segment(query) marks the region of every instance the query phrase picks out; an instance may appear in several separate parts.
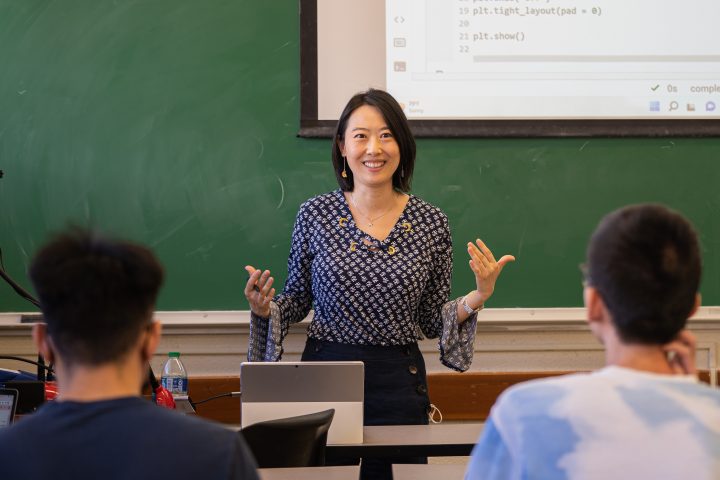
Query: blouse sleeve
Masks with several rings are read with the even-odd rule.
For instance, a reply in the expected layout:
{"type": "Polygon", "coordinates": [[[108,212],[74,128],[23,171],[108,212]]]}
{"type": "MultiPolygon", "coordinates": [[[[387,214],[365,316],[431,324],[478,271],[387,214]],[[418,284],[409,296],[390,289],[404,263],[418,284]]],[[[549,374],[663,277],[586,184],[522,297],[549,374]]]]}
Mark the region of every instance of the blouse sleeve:
{"type": "Polygon", "coordinates": [[[282,343],[289,330],[290,325],[301,321],[307,316],[312,306],[312,276],[311,269],[313,257],[309,239],[310,225],[310,218],[306,205],[302,205],[297,215],[291,241],[291,248],[288,263],[288,277],[282,293],[277,295],[270,304],[270,318],[262,318],[251,313],[248,353],[248,361],[280,361],[283,351],[282,343]]]}
{"type": "Polygon", "coordinates": [[[419,311],[419,322],[421,330],[427,338],[439,338],[440,359],[442,364],[454,370],[465,371],[469,368],[473,358],[477,313],[473,314],[461,324],[457,324],[457,308],[460,298],[448,301],[452,271],[452,241],[447,218],[443,216],[443,228],[437,229],[435,243],[435,256],[429,282],[422,296],[419,311]]]}

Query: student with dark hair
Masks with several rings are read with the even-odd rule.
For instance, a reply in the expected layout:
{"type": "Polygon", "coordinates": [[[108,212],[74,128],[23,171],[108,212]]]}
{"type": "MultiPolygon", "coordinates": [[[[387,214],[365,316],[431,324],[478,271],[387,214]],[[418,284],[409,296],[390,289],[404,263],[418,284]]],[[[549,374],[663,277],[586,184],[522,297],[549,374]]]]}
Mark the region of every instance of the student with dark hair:
{"type": "Polygon", "coordinates": [[[605,347],[606,367],[590,374],[577,374],[528,382],[506,390],[494,406],[469,463],[466,479],[634,479],[665,478],[720,479],[720,391],[698,382],[694,368],[695,337],[684,329],[688,319],[698,308],[701,258],[697,236],[691,224],[679,214],[659,205],[647,204],[626,207],[611,213],[602,220],[590,240],[584,272],[584,298],[590,330],[605,347]]]}
{"type": "Polygon", "coordinates": [[[207,422],[158,407],[140,396],[150,360],[160,340],[160,324],[152,319],[155,303],[163,278],[163,269],[151,251],[139,245],[106,239],[82,230],[73,230],[56,238],[38,252],[31,265],[30,276],[39,298],[45,324],[34,325],[33,337],[41,353],[55,364],[59,393],[57,400],[45,404],[41,409],[0,434],[0,464],[3,478],[31,480],[62,479],[154,479],[166,475],[174,479],[258,479],[254,460],[239,434],[207,422]]]}
{"type": "MultiPolygon", "coordinates": [[[[439,338],[440,359],[447,367],[464,372],[471,364],[478,312],[493,293],[495,282],[504,265],[515,257],[505,256],[498,261],[481,241],[468,244],[470,265],[475,275],[476,288],[463,297],[448,301],[452,266],[452,243],[447,217],[437,208],[408,193],[415,164],[415,142],[402,109],[391,95],[375,88],[353,96],[340,116],[332,147],[332,160],[340,189],[311,199],[301,206],[295,224],[288,267],[289,273],[283,292],[276,296],[270,272],[247,266],[250,277],[244,290],[252,311],[249,359],[276,361],[282,356],[282,343],[290,324],[302,321],[315,308],[302,360],[362,360],[365,364],[365,425],[428,424],[429,403],[424,361],[417,343],[422,337],[439,338]]],[[[390,478],[390,462],[362,461],[362,478],[390,478]]],[[[403,459],[396,462],[424,461],[403,459]]]]}

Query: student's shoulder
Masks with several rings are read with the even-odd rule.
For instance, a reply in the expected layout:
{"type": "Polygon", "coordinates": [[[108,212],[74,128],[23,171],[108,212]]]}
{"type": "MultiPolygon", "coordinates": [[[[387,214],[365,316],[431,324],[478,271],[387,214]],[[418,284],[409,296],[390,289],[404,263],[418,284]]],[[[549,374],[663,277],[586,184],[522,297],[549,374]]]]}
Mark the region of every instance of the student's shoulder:
{"type": "Polygon", "coordinates": [[[192,435],[197,438],[201,436],[210,437],[218,437],[227,439],[237,435],[237,431],[215,422],[197,417],[193,415],[185,415],[171,410],[155,407],[158,411],[147,412],[147,421],[151,422],[155,422],[161,425],[165,432],[174,431],[178,433],[187,432],[192,432],[192,435]]]}
{"type": "Polygon", "coordinates": [[[165,437],[174,438],[186,449],[215,460],[221,463],[228,462],[235,471],[233,478],[257,479],[256,464],[246,443],[238,429],[196,417],[190,416],[167,410],[158,412],[157,418],[162,420],[153,431],[162,431],[165,437]]]}
{"type": "Polygon", "coordinates": [[[0,431],[0,443],[3,447],[0,450],[0,460],[4,455],[9,453],[5,447],[10,446],[11,447],[17,443],[13,440],[13,436],[17,434],[14,427],[6,427],[0,431]]]}
{"type": "Polygon", "coordinates": [[[10,426],[0,430],[0,466],[5,465],[9,461],[17,461],[17,454],[22,456],[26,454],[27,449],[36,447],[38,444],[38,438],[43,438],[45,429],[44,420],[39,412],[23,417],[10,426]]]}
{"type": "Polygon", "coordinates": [[[577,388],[581,388],[586,385],[593,382],[593,376],[588,373],[575,373],[529,380],[515,385],[505,390],[498,398],[498,404],[510,405],[519,404],[525,404],[528,402],[540,402],[543,398],[556,399],[564,392],[570,391],[577,388]]]}

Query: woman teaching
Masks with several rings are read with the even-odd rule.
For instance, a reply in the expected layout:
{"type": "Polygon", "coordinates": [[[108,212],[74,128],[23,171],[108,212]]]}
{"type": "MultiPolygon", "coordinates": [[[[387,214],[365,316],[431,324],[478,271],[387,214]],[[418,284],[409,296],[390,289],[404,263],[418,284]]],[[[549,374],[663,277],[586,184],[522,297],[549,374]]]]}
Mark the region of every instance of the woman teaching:
{"type": "MultiPolygon", "coordinates": [[[[409,193],[415,160],[415,142],[401,107],[392,96],[381,90],[371,89],[353,96],[339,117],[331,157],[340,189],[309,199],[299,208],[292,236],[287,279],[283,291],[276,296],[270,271],[246,267],[250,276],[244,291],[251,307],[250,361],[278,361],[282,354],[282,342],[291,324],[303,320],[313,307],[314,311],[302,360],[357,360],[365,362],[365,396],[364,419],[365,425],[428,424],[429,405],[425,367],[417,342],[424,338],[439,338],[440,362],[457,371],[467,370],[471,364],[478,312],[491,295],[503,266],[515,258],[506,254],[498,262],[481,240],[468,244],[469,263],[476,280],[475,289],[462,297],[448,301],[452,269],[452,242],[447,218],[442,211],[409,193]]],[[[379,462],[362,462],[362,478],[390,478],[390,459],[379,462]]],[[[411,458],[394,463],[412,463],[411,458]]]]}

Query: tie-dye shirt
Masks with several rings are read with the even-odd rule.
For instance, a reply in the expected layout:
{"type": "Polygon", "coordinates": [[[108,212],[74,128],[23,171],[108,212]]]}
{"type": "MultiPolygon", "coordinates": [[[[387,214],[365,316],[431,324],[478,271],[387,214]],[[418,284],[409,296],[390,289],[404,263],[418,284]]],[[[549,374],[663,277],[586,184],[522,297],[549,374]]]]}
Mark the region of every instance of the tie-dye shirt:
{"type": "Polygon", "coordinates": [[[514,387],[503,393],[494,407],[469,462],[466,479],[541,479],[545,480],[564,479],[654,479],[720,479],[720,390],[700,383],[694,377],[661,375],[612,366],[589,374],[577,374],[528,382],[514,387]]]}

